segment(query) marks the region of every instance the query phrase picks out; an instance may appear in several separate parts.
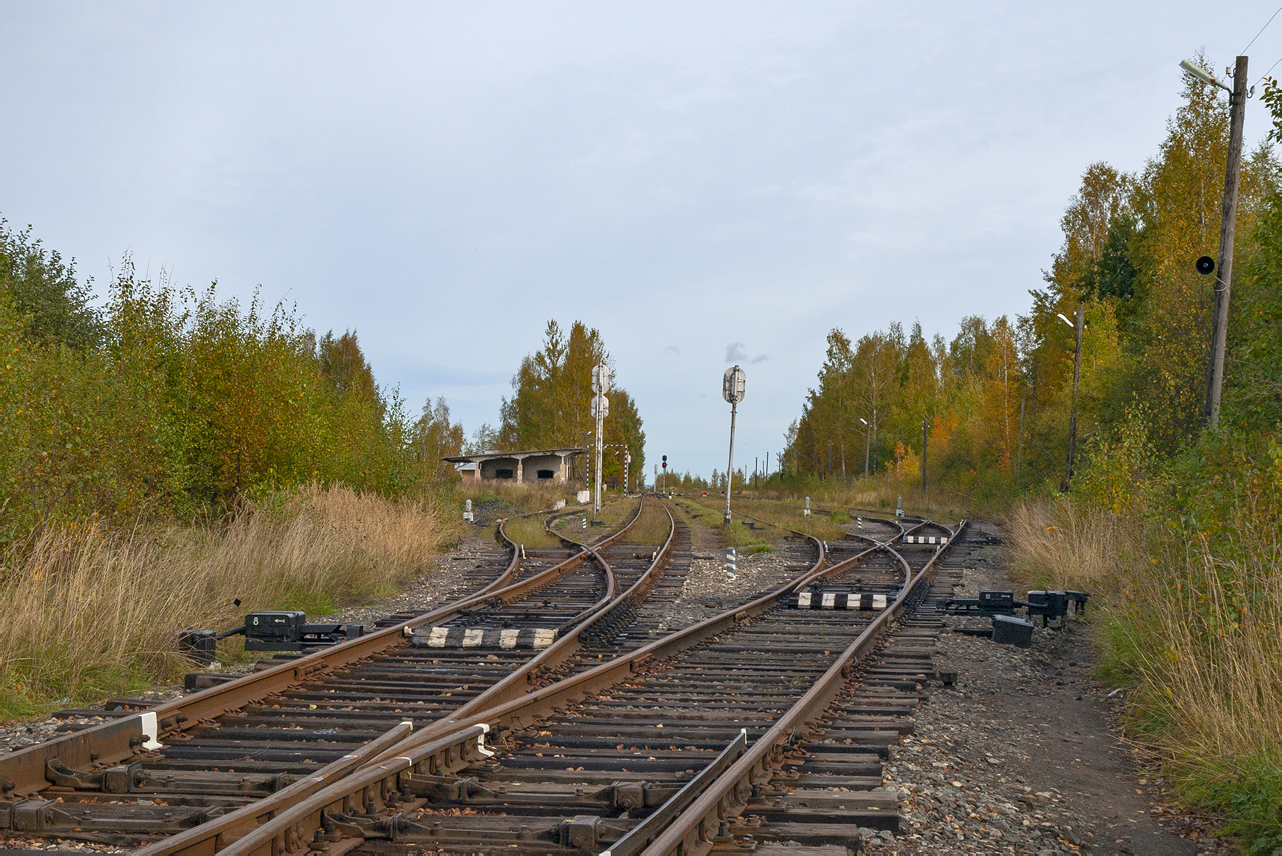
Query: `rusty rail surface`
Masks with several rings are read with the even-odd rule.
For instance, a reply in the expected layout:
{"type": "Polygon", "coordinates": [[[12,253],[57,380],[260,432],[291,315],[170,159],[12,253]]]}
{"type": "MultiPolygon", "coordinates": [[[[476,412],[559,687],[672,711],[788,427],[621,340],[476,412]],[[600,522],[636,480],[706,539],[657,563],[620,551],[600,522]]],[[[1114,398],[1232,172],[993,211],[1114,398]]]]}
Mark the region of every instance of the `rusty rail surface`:
{"type": "MultiPolygon", "coordinates": [[[[520,549],[503,533],[501,522],[499,532],[513,550],[508,567],[492,582],[477,593],[392,626],[237,679],[143,711],[0,756],[0,793],[5,799],[39,792],[50,784],[45,772],[50,761],[75,769],[101,767],[126,760],[141,750],[161,747],[161,737],[194,728],[221,715],[280,692],[302,680],[313,678],[405,643],[415,628],[448,619],[461,611],[496,599],[513,600],[549,583],[587,560],[601,560],[597,550],[589,548],[527,579],[511,583],[521,563],[520,549]]],[[[619,540],[640,516],[642,503],[638,503],[637,511],[623,528],[600,540],[594,546],[601,549],[619,540]]]]}
{"type": "MultiPolygon", "coordinates": [[[[422,761],[422,753],[465,730],[481,727],[502,735],[524,727],[551,712],[630,677],[648,661],[666,659],[719,634],[750,617],[774,608],[779,595],[795,590],[826,574],[852,566],[862,557],[879,549],[874,546],[843,562],[826,568],[826,552],[820,539],[804,536],[815,544],[819,557],[811,568],[783,586],[743,606],[708,619],[580,673],[471,714],[459,710],[387,748],[363,768],[345,778],[300,800],[237,842],[234,853],[267,856],[287,852],[289,843],[313,842],[316,847],[362,835],[359,825],[332,823],[332,818],[350,815],[350,806],[396,806],[403,773],[412,777],[432,774],[422,761]]],[[[138,851],[140,855],[221,853],[230,836],[210,835],[224,822],[214,821],[196,828],[180,842],[171,838],[138,851]]],[[[409,825],[402,815],[396,814],[365,829],[372,837],[394,836],[399,825],[409,825]]],[[[628,598],[641,581],[620,598],[628,598]]]]}
{"type": "MultiPolygon", "coordinates": [[[[892,606],[880,614],[848,647],[814,686],[722,776],[706,789],[701,796],[643,851],[646,856],[693,856],[709,852],[724,820],[747,803],[753,785],[769,780],[774,767],[781,765],[785,747],[806,732],[816,718],[824,712],[852,675],[856,664],[874,648],[893,620],[901,614],[918,586],[928,583],[936,562],[965,528],[967,521],[963,520],[951,531],[953,536],[904,587],[892,606]]],[[[905,569],[910,570],[907,560],[892,550],[905,569]]]]}
{"type": "MultiPolygon", "coordinates": [[[[670,527],[668,538],[645,572],[627,591],[615,596],[609,566],[593,546],[585,547],[604,568],[611,581],[608,595],[589,616],[580,623],[575,632],[563,636],[523,666],[455,711],[448,719],[453,720],[484,710],[528,692],[537,674],[566,662],[581,649],[580,635],[610,612],[643,596],[653,585],[665,565],[676,536],[676,526],[671,514],[664,509],[669,519],[670,527]]],[[[164,854],[200,854],[221,852],[220,843],[231,839],[235,834],[256,828],[317,793],[321,786],[297,789],[286,799],[283,791],[219,817],[184,832],[138,850],[139,856],[160,856],[164,854]]],[[[402,733],[401,740],[394,745],[381,745],[379,751],[365,756],[364,760],[394,757],[413,748],[404,742],[402,733]]],[[[628,526],[639,519],[642,502],[628,526]]],[[[626,528],[612,537],[616,538],[626,532],[626,528]]]]}

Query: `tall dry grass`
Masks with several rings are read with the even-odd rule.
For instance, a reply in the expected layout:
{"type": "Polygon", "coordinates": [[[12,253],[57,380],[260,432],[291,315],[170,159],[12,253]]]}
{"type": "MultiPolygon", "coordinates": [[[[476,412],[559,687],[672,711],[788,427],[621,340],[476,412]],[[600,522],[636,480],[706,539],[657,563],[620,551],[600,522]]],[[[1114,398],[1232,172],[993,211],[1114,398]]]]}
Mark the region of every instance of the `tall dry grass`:
{"type": "Polygon", "coordinates": [[[1160,715],[1171,722],[1166,739],[1176,760],[1266,758],[1282,766],[1282,565],[1276,541],[1255,540],[1239,560],[1216,559],[1205,549],[1195,550],[1178,574],[1156,568],[1135,580],[1130,599],[1137,608],[1151,613],[1151,620],[1114,629],[1119,642],[1135,652],[1135,669],[1145,689],[1136,702],[1160,708],[1160,715]]]}
{"type": "Polygon", "coordinates": [[[1005,521],[1006,540],[1011,550],[1011,569],[1017,580],[1032,588],[1091,590],[1114,586],[1129,573],[1146,551],[1144,527],[1139,521],[1092,509],[1083,509],[1066,498],[1054,501],[1022,501],[1014,505],[1005,521]]]}
{"type": "Polygon", "coordinates": [[[237,624],[252,609],[292,607],[315,611],[390,591],[422,571],[453,531],[431,507],[413,502],[398,503],[341,487],[310,486],[257,503],[244,502],[224,525],[112,531],[99,524],[44,530],[20,550],[10,550],[0,571],[0,711],[16,712],[45,702],[88,699],[173,677],[191,665],[174,653],[176,632],[186,627],[225,628],[237,624]]]}
{"type": "Polygon", "coordinates": [[[1173,524],[1083,509],[1067,500],[1016,505],[1005,530],[1017,577],[1032,587],[1073,588],[1090,591],[1102,654],[1101,676],[1127,689],[1128,719],[1138,737],[1149,743],[1165,759],[1167,772],[1190,804],[1226,815],[1229,831],[1240,832],[1263,853],[1282,846],[1282,554],[1277,533],[1245,516],[1228,542],[1209,543],[1203,536],[1186,541],[1173,524]]]}
{"type": "Polygon", "coordinates": [[[577,483],[564,484],[551,481],[523,481],[491,479],[480,481],[460,479],[454,488],[454,494],[460,506],[467,499],[479,502],[496,500],[512,509],[515,513],[530,512],[553,508],[557,500],[563,500],[570,504],[575,504],[575,495],[578,489],[577,483]]]}

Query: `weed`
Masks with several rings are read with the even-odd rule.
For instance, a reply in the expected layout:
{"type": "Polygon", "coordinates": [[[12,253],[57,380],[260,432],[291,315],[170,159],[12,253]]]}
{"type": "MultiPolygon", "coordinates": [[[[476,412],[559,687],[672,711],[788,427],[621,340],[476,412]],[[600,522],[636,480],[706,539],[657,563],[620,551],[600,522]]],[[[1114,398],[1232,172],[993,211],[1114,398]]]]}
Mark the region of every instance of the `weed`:
{"type": "Polygon", "coordinates": [[[341,487],[308,487],[257,505],[242,501],[234,516],[221,526],[139,528],[119,533],[99,523],[46,529],[34,536],[23,551],[9,550],[0,573],[0,713],[17,716],[46,703],[82,702],[175,678],[191,665],[176,652],[176,633],[186,627],[231,627],[253,609],[305,606],[319,613],[403,583],[421,572],[451,532],[429,508],[417,503],[397,503],[341,487]]]}

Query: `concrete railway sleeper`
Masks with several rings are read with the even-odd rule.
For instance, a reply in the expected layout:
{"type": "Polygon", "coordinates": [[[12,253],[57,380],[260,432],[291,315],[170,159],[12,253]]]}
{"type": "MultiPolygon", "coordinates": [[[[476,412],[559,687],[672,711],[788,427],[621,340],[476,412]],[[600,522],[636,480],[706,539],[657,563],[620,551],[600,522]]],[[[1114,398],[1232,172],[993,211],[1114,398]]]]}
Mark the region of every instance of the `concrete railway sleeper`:
{"type": "Polygon", "coordinates": [[[623,580],[634,599],[646,579],[661,576],[668,548],[630,564],[620,576],[602,555],[621,540],[643,511],[641,503],[624,527],[548,567],[550,557],[521,549],[497,529],[511,554],[501,572],[471,596],[355,640],[310,654],[278,657],[265,670],[147,710],[0,757],[0,827],[19,832],[20,816],[36,803],[22,799],[44,792],[152,792],[188,799],[194,794],[210,794],[213,811],[263,796],[345,754],[345,750],[374,739],[403,718],[428,721],[481,700],[487,685],[503,684],[558,663],[577,647],[576,632],[537,652],[517,649],[483,653],[487,669],[479,669],[474,650],[450,675],[449,653],[414,648],[416,629],[436,623],[476,623],[490,618],[515,626],[537,611],[539,622],[554,620],[557,633],[591,624],[610,607],[625,601],[616,594],[623,580]],[[403,716],[391,707],[398,700],[415,709],[403,716]],[[139,760],[164,757],[165,771],[139,760]],[[146,753],[164,740],[164,756],[146,753]],[[295,711],[280,702],[288,697],[297,703],[295,711]],[[552,598],[570,605],[548,608],[552,598]],[[334,704],[345,692],[348,705],[334,704]],[[429,653],[436,662],[421,668],[429,653]]]}
{"type": "MultiPolygon", "coordinates": [[[[820,559],[791,582],[749,603],[471,716],[459,713],[412,734],[355,773],[326,786],[269,819],[240,810],[242,823],[264,821],[250,832],[178,848],[166,841],[143,850],[143,854],[229,850],[234,853],[402,852],[430,847],[452,852],[592,852],[623,838],[644,817],[682,793],[694,809],[707,791],[685,787],[724,752],[742,730],[752,746],[785,718],[797,718],[795,703],[813,706],[835,674],[843,681],[854,672],[850,650],[914,598],[917,583],[933,564],[934,553],[909,561],[888,546],[905,530],[896,526],[865,549],[836,564],[828,565],[822,544],[814,542],[820,559]],[[895,606],[876,615],[789,609],[788,596],[811,585],[850,586],[857,574],[865,588],[882,587],[895,606]],[[475,727],[496,736],[467,769],[444,773],[425,753],[475,727]]],[[[870,775],[877,758],[876,742],[853,753],[866,756],[870,775]]],[[[715,786],[726,774],[709,774],[715,786]]]]}

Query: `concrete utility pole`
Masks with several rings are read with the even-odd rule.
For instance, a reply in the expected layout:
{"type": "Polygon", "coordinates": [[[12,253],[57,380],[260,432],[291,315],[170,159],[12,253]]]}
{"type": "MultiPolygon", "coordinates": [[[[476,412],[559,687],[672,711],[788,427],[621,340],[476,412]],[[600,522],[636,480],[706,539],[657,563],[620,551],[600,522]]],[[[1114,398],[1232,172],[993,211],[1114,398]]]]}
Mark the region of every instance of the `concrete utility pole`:
{"type": "Polygon", "coordinates": [[[1239,180],[1239,169],[1243,139],[1244,110],[1247,92],[1247,56],[1237,56],[1236,61],[1233,86],[1230,92],[1230,132],[1220,234],[1218,268],[1215,286],[1214,316],[1208,364],[1207,394],[1203,417],[1208,428],[1214,429],[1218,425],[1223,377],[1229,306],[1239,180]]]}
{"type": "Polygon", "coordinates": [[[1065,484],[1065,493],[1069,490],[1074,472],[1074,465],[1076,434],[1076,404],[1080,375],[1081,354],[1083,337],[1084,311],[1084,304],[1079,304],[1075,317],[1075,334],[1076,340],[1069,430],[1067,468],[1065,484]]]}
{"type": "Polygon", "coordinates": [[[723,374],[723,398],[732,405],[729,452],[726,489],[726,502],[724,514],[724,523],[729,524],[731,520],[731,494],[733,479],[733,457],[735,422],[737,411],[737,404],[744,399],[746,375],[739,366],[735,365],[723,374]]]}
{"type": "Polygon", "coordinates": [[[605,394],[609,388],[610,373],[607,365],[599,364],[592,369],[592,389],[595,394],[592,403],[592,414],[595,419],[596,430],[595,453],[595,478],[594,517],[599,516],[601,509],[603,438],[603,421],[608,412],[608,399],[605,394]]]}

